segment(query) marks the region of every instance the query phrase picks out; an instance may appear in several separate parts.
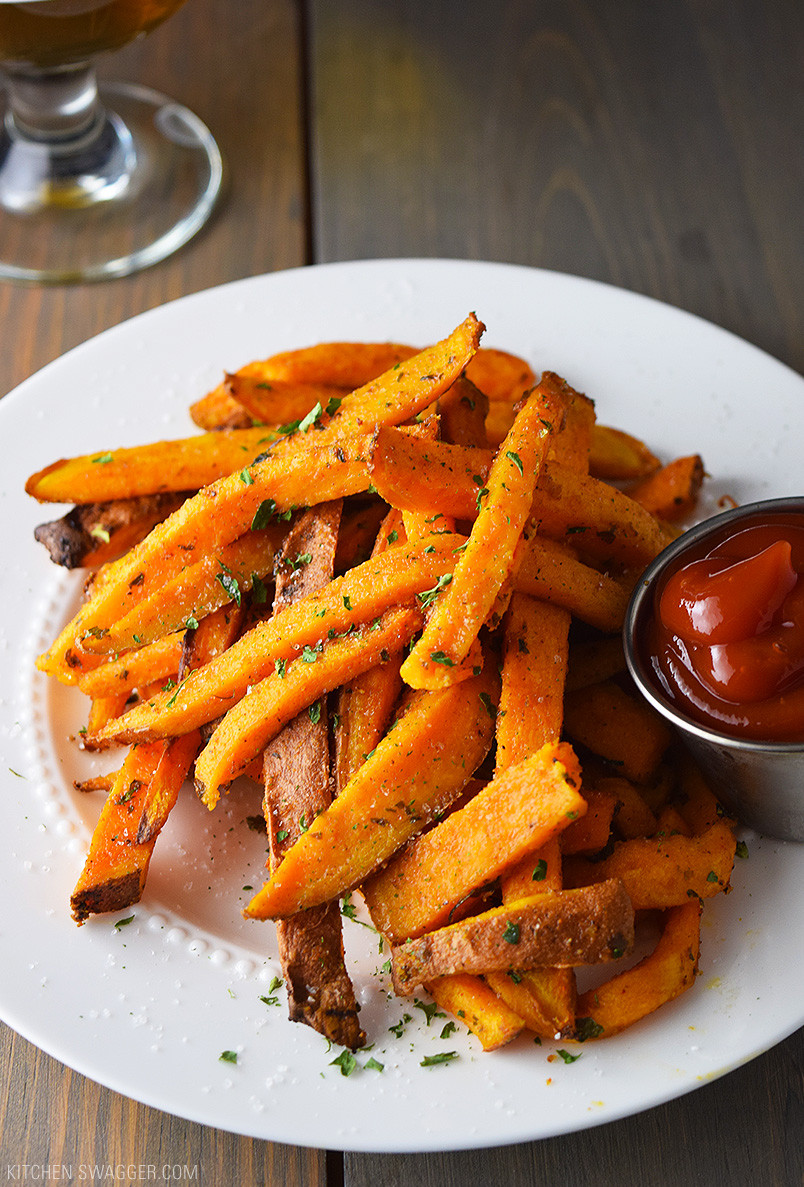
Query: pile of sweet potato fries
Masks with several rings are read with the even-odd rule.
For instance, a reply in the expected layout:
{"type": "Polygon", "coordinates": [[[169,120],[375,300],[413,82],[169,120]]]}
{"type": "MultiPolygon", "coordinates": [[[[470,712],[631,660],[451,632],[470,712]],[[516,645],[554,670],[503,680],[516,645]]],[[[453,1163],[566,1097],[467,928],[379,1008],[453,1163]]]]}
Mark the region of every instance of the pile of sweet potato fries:
{"type": "Polygon", "coordinates": [[[352,1050],[366,1042],[344,957],[340,899],[358,889],[391,954],[394,989],[405,996],[422,986],[492,1050],[529,1028],[535,1035],[583,1040],[617,1033],[688,988],[696,977],[702,901],[728,888],[735,851],[734,829],[695,769],[676,753],[665,725],[629,686],[619,636],[633,584],[694,506],[704,471],[697,454],[663,465],[641,441],[596,421],[594,403],[552,372],[537,377],[520,357],[479,346],[484,326],[472,314],[447,337],[423,351],[396,344],[326,343],[245,365],[190,409],[200,432],[185,440],[100,452],[54,463],[30,478],[25,489],[39,501],[76,504],[67,515],[36,530],[57,563],[89,569],[85,600],[38,665],[91,699],[83,747],[127,746],[118,770],[81,786],[107,793],[71,903],[75,920],[129,906],[141,897],[154,845],[188,775],[209,810],[241,775],[260,783],[270,851],[269,874],[245,911],[253,920],[275,920],[291,1015],[352,1050]],[[657,926],[658,943],[630,968],[635,923],[646,917],[657,926]],[[609,979],[579,993],[576,969],[610,963],[609,979]]]}

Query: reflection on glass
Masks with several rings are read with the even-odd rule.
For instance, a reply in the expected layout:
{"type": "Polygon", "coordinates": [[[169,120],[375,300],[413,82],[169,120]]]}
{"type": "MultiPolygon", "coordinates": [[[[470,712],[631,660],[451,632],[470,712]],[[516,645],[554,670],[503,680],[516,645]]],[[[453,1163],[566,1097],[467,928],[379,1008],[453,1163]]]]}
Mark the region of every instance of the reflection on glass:
{"type": "Polygon", "coordinates": [[[220,190],[222,173],[220,154],[208,129],[190,110],[145,87],[118,85],[97,89],[93,60],[98,53],[112,51],[151,31],[180,7],[185,0],[0,0],[0,65],[8,102],[0,140],[0,277],[25,281],[66,282],[124,275],[164,258],[185,243],[207,221],[220,190]]]}

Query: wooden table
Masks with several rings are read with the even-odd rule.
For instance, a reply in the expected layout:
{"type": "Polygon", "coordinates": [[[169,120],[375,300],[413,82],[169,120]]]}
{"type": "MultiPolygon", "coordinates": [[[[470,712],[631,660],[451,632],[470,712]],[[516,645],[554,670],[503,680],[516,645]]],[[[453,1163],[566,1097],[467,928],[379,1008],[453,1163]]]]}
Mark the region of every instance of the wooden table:
{"type": "MultiPolygon", "coordinates": [[[[163,89],[190,105],[212,128],[229,163],[230,191],[213,224],[174,259],[131,278],[82,287],[41,289],[0,285],[0,393],[94,333],[152,306],[222,281],[298,265],[353,258],[431,256],[501,260],[570,272],[633,289],[701,314],[804,371],[804,80],[804,8],[795,0],[689,0],[586,2],[379,0],[189,0],[184,10],[149,39],[104,63],[101,72],[163,89]]],[[[0,1181],[20,1168],[97,1162],[188,1166],[201,1184],[260,1183],[314,1187],[557,1182],[567,1185],[801,1184],[804,1179],[804,1031],[732,1074],[678,1101],[588,1132],[516,1147],[446,1155],[376,1156],[319,1152],[245,1139],[161,1114],[84,1080],[2,1027],[0,1038],[0,1181]]]]}

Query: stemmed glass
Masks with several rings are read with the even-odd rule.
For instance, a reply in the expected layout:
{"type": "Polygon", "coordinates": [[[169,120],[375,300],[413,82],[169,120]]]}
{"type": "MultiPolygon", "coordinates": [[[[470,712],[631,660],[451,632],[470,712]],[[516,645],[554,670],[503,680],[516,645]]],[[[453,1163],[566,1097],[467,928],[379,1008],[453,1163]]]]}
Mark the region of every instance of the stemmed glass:
{"type": "Polygon", "coordinates": [[[187,242],[208,219],[221,189],[223,171],[220,153],[207,127],[187,108],[146,87],[118,84],[98,87],[92,59],[100,52],[114,50],[150,31],[181,7],[182,0],[0,0],[0,72],[7,96],[5,119],[0,132],[0,278],[29,282],[64,283],[122,276],[161,260],[187,242]]]}

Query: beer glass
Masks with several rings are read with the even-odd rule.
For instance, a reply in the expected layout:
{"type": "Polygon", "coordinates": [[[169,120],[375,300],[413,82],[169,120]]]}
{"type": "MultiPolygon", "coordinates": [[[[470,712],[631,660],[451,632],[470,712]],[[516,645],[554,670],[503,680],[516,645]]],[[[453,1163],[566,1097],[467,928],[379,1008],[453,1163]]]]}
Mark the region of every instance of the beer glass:
{"type": "Polygon", "coordinates": [[[217,146],[205,124],[186,107],[146,87],[122,84],[98,86],[93,62],[96,54],[115,50],[149,32],[180,7],[182,0],[0,0],[0,77],[6,92],[6,113],[0,136],[0,278],[25,282],[66,283],[122,276],[161,260],[186,243],[208,219],[222,186],[222,162],[217,146]]]}

